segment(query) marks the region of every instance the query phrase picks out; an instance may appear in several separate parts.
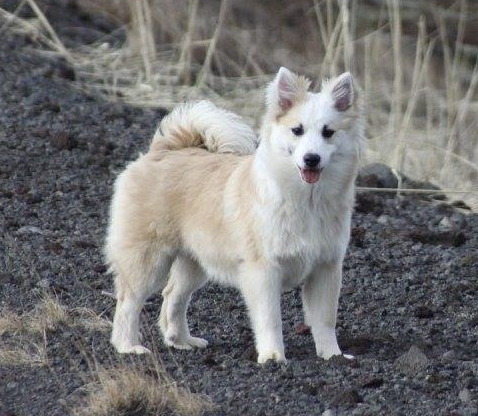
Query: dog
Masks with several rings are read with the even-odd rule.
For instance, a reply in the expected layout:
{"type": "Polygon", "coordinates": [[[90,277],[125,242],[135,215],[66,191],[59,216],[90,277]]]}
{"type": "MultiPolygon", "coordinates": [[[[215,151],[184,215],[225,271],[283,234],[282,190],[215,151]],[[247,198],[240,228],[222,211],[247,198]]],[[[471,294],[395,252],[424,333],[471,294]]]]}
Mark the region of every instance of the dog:
{"type": "Polygon", "coordinates": [[[335,330],[343,261],[349,239],[354,197],[354,183],[364,139],[363,117],[357,90],[350,72],[323,82],[319,93],[309,92],[310,81],[282,67],[266,89],[266,107],[258,143],[255,133],[234,114],[218,108],[206,101],[181,105],[162,120],[147,152],[129,165],[118,177],[115,183],[105,250],[107,262],[114,274],[117,302],[113,323],[111,342],[119,353],[149,353],[140,341],[139,320],[142,307],[149,296],[161,290],[163,298],[159,321],[165,344],[179,349],[204,348],[209,342],[190,334],[186,316],[191,294],[211,279],[239,288],[248,308],[259,363],[285,361],[280,304],[281,292],[301,286],[305,323],[310,326],[318,356],[326,359],[341,354],[335,330]]]}

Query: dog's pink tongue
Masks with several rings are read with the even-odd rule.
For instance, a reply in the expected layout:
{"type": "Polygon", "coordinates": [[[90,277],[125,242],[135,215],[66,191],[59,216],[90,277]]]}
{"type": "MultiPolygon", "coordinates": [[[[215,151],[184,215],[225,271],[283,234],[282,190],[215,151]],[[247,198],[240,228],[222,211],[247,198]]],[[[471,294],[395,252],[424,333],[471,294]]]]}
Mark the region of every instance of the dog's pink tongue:
{"type": "Polygon", "coordinates": [[[305,169],[300,169],[302,179],[306,182],[309,183],[314,183],[318,181],[320,175],[320,171],[317,169],[311,169],[303,168],[305,169]]]}

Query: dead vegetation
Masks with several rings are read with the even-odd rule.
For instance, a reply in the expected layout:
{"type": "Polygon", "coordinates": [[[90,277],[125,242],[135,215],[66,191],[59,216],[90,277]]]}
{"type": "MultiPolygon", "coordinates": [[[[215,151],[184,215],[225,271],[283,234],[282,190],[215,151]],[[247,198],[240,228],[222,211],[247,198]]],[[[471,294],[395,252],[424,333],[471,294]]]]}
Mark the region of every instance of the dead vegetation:
{"type": "MultiPolygon", "coordinates": [[[[200,415],[213,406],[207,397],[191,393],[184,387],[180,387],[166,375],[156,354],[148,358],[146,362],[112,364],[107,368],[100,367],[87,348],[79,341],[78,346],[89,366],[90,371],[84,374],[85,386],[80,389],[81,397],[76,403],[80,403],[72,412],[77,416],[155,416],[176,415],[193,416],[200,415]]],[[[87,331],[109,329],[111,323],[87,308],[68,309],[55,297],[45,294],[33,309],[20,315],[5,311],[0,311],[0,366],[38,366],[51,367],[50,358],[47,352],[49,333],[78,326],[87,331]]]]}
{"type": "Polygon", "coordinates": [[[86,392],[86,398],[82,404],[73,411],[76,416],[134,416],[138,415],[146,416],[185,415],[200,415],[213,406],[206,397],[190,393],[187,389],[179,387],[161,372],[157,361],[153,361],[153,371],[148,371],[143,367],[114,367],[107,370],[99,369],[95,374],[95,381],[89,383],[83,388],[86,392]]]}
{"type": "Polygon", "coordinates": [[[282,64],[314,78],[327,77],[348,69],[354,73],[365,97],[369,144],[365,162],[380,161],[416,179],[434,182],[455,198],[463,199],[473,207],[478,208],[478,148],[477,143],[478,97],[476,89],[478,81],[478,49],[472,22],[478,13],[478,6],[468,0],[428,2],[390,0],[342,1],[261,2],[232,0],[201,1],[145,0],[84,1],[80,4],[95,13],[107,14],[125,27],[127,35],[121,46],[103,42],[67,50],[34,0],[25,1],[36,15],[36,19],[21,19],[1,9],[0,14],[9,29],[29,33],[55,53],[65,57],[74,67],[83,87],[110,100],[123,100],[134,105],[169,108],[182,101],[200,98],[207,98],[246,117],[253,125],[258,126],[263,85],[282,64]]]}
{"type": "Polygon", "coordinates": [[[71,327],[80,326],[88,330],[96,330],[103,331],[109,329],[110,325],[109,321],[99,316],[89,308],[76,308],[68,310],[56,297],[45,293],[32,310],[21,314],[16,314],[9,311],[0,311],[0,365],[48,365],[47,349],[49,332],[55,332],[63,327],[71,327]]]}

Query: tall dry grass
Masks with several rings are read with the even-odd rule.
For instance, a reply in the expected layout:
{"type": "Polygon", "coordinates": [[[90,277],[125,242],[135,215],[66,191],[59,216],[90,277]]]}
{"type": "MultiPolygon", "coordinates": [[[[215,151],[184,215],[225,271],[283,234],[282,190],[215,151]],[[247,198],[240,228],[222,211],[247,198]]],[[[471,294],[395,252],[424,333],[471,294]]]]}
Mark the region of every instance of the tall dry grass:
{"type": "MultiPolygon", "coordinates": [[[[345,70],[353,71],[365,97],[369,146],[365,161],[381,161],[416,179],[433,182],[478,209],[478,105],[476,88],[478,80],[478,31],[474,30],[473,21],[478,15],[478,6],[471,0],[417,2],[412,0],[328,0],[256,2],[252,0],[179,1],[175,0],[85,0],[82,5],[95,11],[108,14],[125,25],[127,36],[122,46],[118,47],[105,42],[70,50],[65,49],[33,0],[26,0],[37,14],[36,24],[43,27],[42,35],[50,48],[65,56],[75,67],[84,87],[113,100],[121,99],[136,105],[168,108],[188,99],[207,98],[239,113],[256,126],[260,121],[263,87],[277,68],[283,65],[317,79],[335,75],[345,70]]],[[[27,23],[6,16],[20,26],[27,23]]]]}

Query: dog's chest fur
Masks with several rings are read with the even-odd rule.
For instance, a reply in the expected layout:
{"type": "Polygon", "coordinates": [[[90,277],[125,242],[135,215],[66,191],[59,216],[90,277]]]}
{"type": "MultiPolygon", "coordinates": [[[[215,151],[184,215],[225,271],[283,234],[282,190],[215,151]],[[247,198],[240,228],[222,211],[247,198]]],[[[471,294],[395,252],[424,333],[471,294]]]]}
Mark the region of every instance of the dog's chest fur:
{"type": "Polygon", "coordinates": [[[353,186],[340,186],[325,175],[317,187],[304,186],[294,178],[291,182],[279,183],[266,174],[260,173],[254,177],[256,191],[252,195],[239,192],[236,186],[242,182],[238,177],[231,177],[230,183],[234,185],[224,193],[223,222],[225,228],[205,229],[198,223],[196,227],[188,228],[186,235],[186,249],[197,259],[212,278],[228,284],[236,285],[238,275],[244,262],[255,262],[275,268],[279,273],[283,288],[287,289],[299,285],[320,264],[339,261],[343,258],[349,238],[351,213],[353,204],[353,186]],[[248,213],[237,209],[242,206],[248,213]]]}
{"type": "Polygon", "coordinates": [[[272,200],[260,208],[263,226],[262,235],[263,246],[266,254],[270,261],[278,263],[285,273],[284,282],[287,287],[298,283],[309,274],[315,265],[335,261],[343,257],[348,241],[352,203],[352,199],[347,192],[342,195],[332,195],[323,189],[316,189],[305,192],[298,192],[291,198],[282,196],[272,200]]]}

